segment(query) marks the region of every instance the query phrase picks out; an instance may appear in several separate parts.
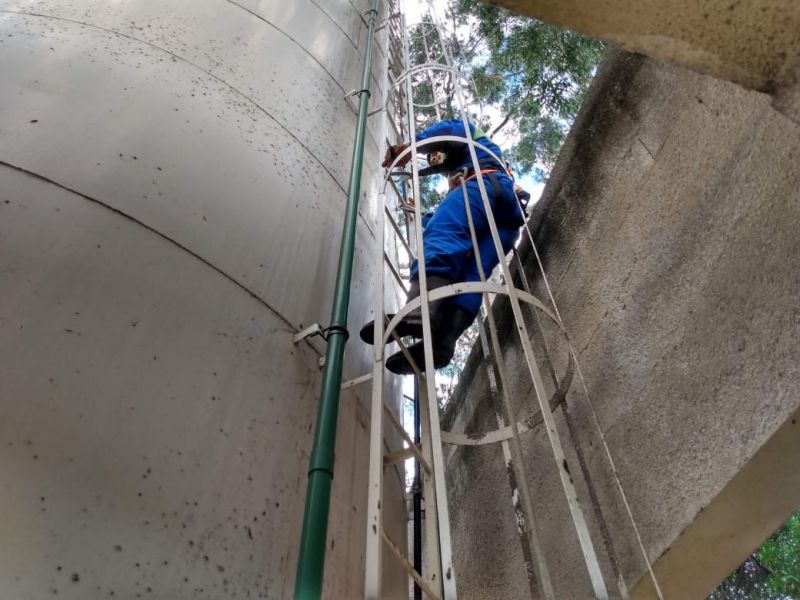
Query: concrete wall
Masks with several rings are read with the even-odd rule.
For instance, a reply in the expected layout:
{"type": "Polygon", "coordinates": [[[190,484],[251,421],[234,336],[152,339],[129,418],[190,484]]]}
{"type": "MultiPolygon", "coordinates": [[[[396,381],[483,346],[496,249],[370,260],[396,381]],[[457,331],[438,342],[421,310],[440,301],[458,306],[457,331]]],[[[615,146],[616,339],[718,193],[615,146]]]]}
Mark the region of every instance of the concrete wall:
{"type": "MultiPolygon", "coordinates": [[[[643,57],[611,50],[603,64],[530,222],[585,381],[586,391],[577,375],[557,420],[567,454],[612,596],[619,597],[618,572],[634,597],[653,597],[643,560],[589,410],[587,395],[593,401],[648,555],[655,564],[665,598],[702,598],[800,504],[796,412],[800,403],[800,160],[800,126],[771,107],[767,96],[643,57]]],[[[527,595],[529,585],[515,529],[507,479],[499,447],[456,450],[449,459],[451,506],[461,598],[518,598],[527,595]]],[[[557,598],[593,597],[546,438],[541,428],[524,436],[529,478],[533,486],[536,520],[557,598]]],[[[493,427],[485,371],[474,350],[445,421],[451,429],[474,431],[493,427]]],[[[534,413],[535,400],[511,324],[507,302],[495,305],[520,417],[534,413]]],[[[541,354],[544,339],[557,374],[563,375],[568,348],[546,322],[535,337],[541,354]]],[[[523,244],[527,272],[538,297],[547,298],[532,252],[523,244]]]]}
{"type": "MultiPolygon", "coordinates": [[[[360,84],[366,33],[359,14],[370,6],[365,1],[143,0],[110,3],[103,0],[0,0],[0,414],[0,470],[4,474],[0,499],[0,598],[75,598],[278,598],[291,597],[319,384],[320,341],[292,342],[298,330],[329,317],[356,116],[344,94],[360,84]]],[[[326,596],[355,598],[363,587],[367,453],[368,391],[343,395],[329,536],[326,596]]],[[[350,326],[359,327],[371,309],[376,204],[362,202],[350,326]]],[[[367,145],[363,198],[373,198],[385,127],[380,117],[372,117],[367,145]]],[[[372,87],[376,104],[386,93],[386,29],[377,37],[372,87]]],[[[405,510],[399,494],[386,502],[387,526],[396,540],[405,537],[405,510]]],[[[368,372],[371,362],[367,346],[350,344],[345,379],[368,372]]],[[[405,593],[406,579],[387,561],[387,596],[405,593]]],[[[387,473],[387,488],[399,492],[400,476],[387,473]]]]}

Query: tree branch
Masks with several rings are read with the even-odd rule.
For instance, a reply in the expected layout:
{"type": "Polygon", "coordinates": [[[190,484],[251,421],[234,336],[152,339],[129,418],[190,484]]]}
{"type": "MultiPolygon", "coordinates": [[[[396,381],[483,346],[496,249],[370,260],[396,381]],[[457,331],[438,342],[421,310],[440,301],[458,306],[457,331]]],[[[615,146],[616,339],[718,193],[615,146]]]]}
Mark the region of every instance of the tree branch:
{"type": "Polygon", "coordinates": [[[507,114],[503,121],[491,132],[490,137],[493,136],[508,123],[512,115],[508,114],[507,114]]]}

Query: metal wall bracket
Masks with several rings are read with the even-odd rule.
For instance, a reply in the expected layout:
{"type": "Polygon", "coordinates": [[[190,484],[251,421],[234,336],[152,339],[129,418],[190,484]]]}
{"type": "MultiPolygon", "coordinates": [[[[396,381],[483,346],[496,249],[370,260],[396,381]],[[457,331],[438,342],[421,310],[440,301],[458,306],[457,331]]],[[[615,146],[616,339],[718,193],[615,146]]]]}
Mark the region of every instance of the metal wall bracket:
{"type": "MultiPolygon", "coordinates": [[[[293,341],[295,345],[302,341],[315,336],[319,336],[326,340],[327,340],[327,330],[317,323],[315,323],[310,326],[302,330],[293,336],[293,341]]],[[[319,357],[318,366],[321,370],[325,364],[325,354],[319,357]]]]}
{"type": "MultiPolygon", "coordinates": [[[[357,114],[358,112],[358,108],[350,99],[356,96],[360,97],[364,93],[370,94],[369,90],[365,89],[353,89],[346,93],[343,97],[346,102],[351,109],[357,114]]],[[[372,111],[367,113],[367,118],[383,110],[383,107],[372,111]]]]}
{"type": "Polygon", "coordinates": [[[390,15],[379,25],[378,26],[375,31],[377,32],[383,29],[394,19],[399,19],[400,15],[399,11],[398,13],[394,13],[390,15]]]}
{"type": "Polygon", "coordinates": [[[293,339],[295,344],[307,338],[318,335],[327,341],[331,333],[337,332],[345,336],[345,340],[349,338],[349,332],[345,327],[338,325],[332,325],[323,329],[317,322],[308,327],[296,334],[293,339]]]}
{"type": "Polygon", "coordinates": [[[365,16],[374,13],[377,15],[377,10],[371,8],[359,14],[359,16],[362,22],[365,26],[369,27],[369,23],[365,16]]]}
{"type": "Polygon", "coordinates": [[[318,335],[324,337],[323,333],[324,331],[320,324],[315,323],[310,326],[302,330],[296,334],[293,338],[293,342],[296,344],[305,339],[311,337],[318,335]]]}

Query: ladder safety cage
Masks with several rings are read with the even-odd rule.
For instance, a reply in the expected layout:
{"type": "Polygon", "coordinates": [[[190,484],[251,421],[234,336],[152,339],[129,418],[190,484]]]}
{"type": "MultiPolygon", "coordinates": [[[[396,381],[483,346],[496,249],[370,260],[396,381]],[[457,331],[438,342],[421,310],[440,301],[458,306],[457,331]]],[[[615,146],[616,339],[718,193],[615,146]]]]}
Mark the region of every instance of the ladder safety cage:
{"type": "MultiPolygon", "coordinates": [[[[463,176],[458,184],[462,193],[480,282],[458,282],[429,291],[425,265],[419,166],[415,157],[427,146],[444,141],[465,143],[475,172],[481,171],[476,151],[481,150],[503,165],[501,158],[471,137],[437,136],[417,142],[415,132],[419,125],[416,110],[433,108],[438,121],[443,115],[432,73],[437,72],[451,78],[456,113],[469,133],[469,106],[463,90],[476,84],[455,65],[433,6],[428,2],[428,19],[415,34],[411,34],[396,0],[390,0],[390,13],[400,15],[389,23],[389,87],[385,109],[396,144],[406,142],[409,146],[397,155],[387,169],[377,211],[377,245],[383,249],[388,232],[398,264],[384,251],[377,252],[374,297],[374,359],[371,377],[372,387],[365,579],[365,598],[373,600],[381,597],[383,549],[396,559],[414,583],[416,597],[450,600],[457,598],[442,443],[473,446],[500,443],[507,470],[516,523],[532,596],[556,599],[547,562],[534,520],[533,503],[520,436],[543,424],[595,597],[603,600],[609,596],[592,539],[572,478],[552,411],[565,404],[575,370],[580,379],[610,465],[658,597],[663,598],[577,362],[577,357],[563,324],[527,222],[523,228],[537,261],[552,309],[533,296],[520,258],[515,249],[511,253],[523,290],[515,287],[482,174],[476,180],[503,281],[495,284],[484,271],[478,236],[463,176]],[[478,317],[479,339],[487,373],[497,430],[483,433],[455,433],[441,430],[436,390],[429,303],[471,292],[482,294],[481,312],[478,317]],[[425,543],[427,554],[424,573],[408,559],[384,530],[382,520],[383,468],[411,456],[415,457],[425,509],[425,543]],[[507,296],[538,406],[521,420],[516,416],[490,295],[507,296]],[[421,439],[412,440],[383,400],[386,348],[390,340],[396,343],[414,371],[421,421],[421,439]],[[545,356],[555,392],[548,394],[521,307],[527,305],[538,321],[540,314],[555,325],[569,348],[564,375],[559,379],[545,356]],[[384,292],[384,269],[388,269],[403,291],[408,288],[401,280],[418,256],[419,295],[387,319],[384,292]],[[418,366],[394,328],[412,311],[421,312],[424,364],[418,366]],[[406,448],[384,452],[384,414],[403,439],[406,448]],[[411,64],[409,40],[413,36],[423,38],[424,62],[411,64]],[[415,83],[429,82],[433,102],[415,102],[415,83]],[[437,35],[442,54],[432,58],[427,35],[437,35]],[[408,158],[406,170],[396,166],[408,158]]],[[[629,598],[627,586],[619,571],[613,546],[606,540],[621,597],[629,598]]]]}

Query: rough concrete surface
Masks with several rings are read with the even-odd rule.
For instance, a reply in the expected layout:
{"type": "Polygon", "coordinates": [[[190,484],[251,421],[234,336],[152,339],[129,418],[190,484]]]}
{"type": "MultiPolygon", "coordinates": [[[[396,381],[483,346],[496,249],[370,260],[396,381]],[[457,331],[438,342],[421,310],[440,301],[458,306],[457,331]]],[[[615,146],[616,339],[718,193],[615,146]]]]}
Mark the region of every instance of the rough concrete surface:
{"type": "MultiPolygon", "coordinates": [[[[702,511],[715,509],[717,499],[758,450],[783,437],[773,434],[800,405],[800,368],[797,363],[800,304],[800,126],[770,106],[770,97],[648,58],[610,50],[605,59],[530,222],[553,291],[646,550],[655,565],[666,598],[702,598],[800,503],[800,482],[790,468],[763,474],[786,482],[784,486],[754,485],[735,496],[741,506],[763,507],[768,489],[772,510],[736,513],[754,515],[746,536],[738,534],[737,522],[716,519],[716,545],[707,538],[691,545],[692,557],[705,565],[686,586],[679,573],[661,573],[660,559],[676,544],[702,511]]],[[[526,598],[528,585],[510,504],[508,483],[498,446],[451,452],[448,467],[455,556],[461,598],[526,598]]],[[[611,596],[649,597],[645,582],[646,568],[577,373],[563,408],[556,410],[556,421],[611,596]]],[[[528,476],[533,488],[536,524],[557,598],[591,598],[592,591],[546,437],[541,427],[523,437],[528,476]]],[[[484,368],[474,350],[444,421],[454,431],[489,429],[493,419],[484,368]]],[[[519,417],[532,413],[536,402],[505,301],[494,305],[519,417]]],[[[545,339],[557,374],[564,374],[568,348],[553,327],[544,323],[534,345],[545,339]]],[[[529,243],[520,248],[535,296],[548,297],[529,243]]]]}

